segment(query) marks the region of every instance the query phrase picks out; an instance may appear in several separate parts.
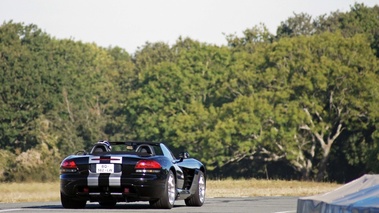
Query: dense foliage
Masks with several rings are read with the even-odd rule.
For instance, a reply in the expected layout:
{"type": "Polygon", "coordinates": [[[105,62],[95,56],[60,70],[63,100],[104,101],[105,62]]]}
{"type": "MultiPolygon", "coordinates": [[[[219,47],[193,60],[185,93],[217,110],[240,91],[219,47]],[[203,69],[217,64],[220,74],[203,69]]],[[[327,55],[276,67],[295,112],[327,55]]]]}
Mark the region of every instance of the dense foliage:
{"type": "Polygon", "coordinates": [[[36,26],[21,23],[5,22],[0,27],[0,144],[0,181],[41,181],[58,179],[59,163],[65,156],[80,150],[88,150],[93,143],[101,139],[114,140],[141,140],[164,141],[176,151],[186,149],[191,155],[205,163],[212,178],[241,177],[299,179],[347,182],[365,173],[375,173],[379,171],[376,162],[379,158],[379,114],[376,109],[379,102],[379,6],[367,7],[362,4],[355,4],[348,13],[337,12],[313,18],[306,14],[296,14],[279,25],[276,35],[271,34],[264,25],[245,30],[243,36],[227,35],[227,46],[216,46],[181,37],[172,47],[164,43],[147,43],[132,55],[118,47],[103,48],[96,45],[65,39],[61,40],[51,37],[36,26]]]}

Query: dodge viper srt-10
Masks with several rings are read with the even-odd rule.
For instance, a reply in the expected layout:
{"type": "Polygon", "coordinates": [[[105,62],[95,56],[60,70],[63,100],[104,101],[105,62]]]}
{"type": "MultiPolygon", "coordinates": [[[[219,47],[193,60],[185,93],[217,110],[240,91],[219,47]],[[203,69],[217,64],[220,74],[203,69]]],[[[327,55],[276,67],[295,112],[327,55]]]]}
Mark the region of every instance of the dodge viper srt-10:
{"type": "Polygon", "coordinates": [[[180,153],[179,158],[176,158],[165,144],[161,143],[128,141],[126,142],[117,142],[99,141],[93,147],[89,153],[83,152],[71,155],[64,159],[60,166],[60,193],[62,206],[65,208],[85,208],[87,201],[92,202],[97,202],[104,207],[113,207],[119,202],[149,201],[150,206],[157,208],[162,208],[169,209],[173,207],[175,200],[184,200],[187,206],[202,206],[205,200],[206,182],[206,173],[205,166],[197,160],[189,157],[187,152],[180,153]]]}

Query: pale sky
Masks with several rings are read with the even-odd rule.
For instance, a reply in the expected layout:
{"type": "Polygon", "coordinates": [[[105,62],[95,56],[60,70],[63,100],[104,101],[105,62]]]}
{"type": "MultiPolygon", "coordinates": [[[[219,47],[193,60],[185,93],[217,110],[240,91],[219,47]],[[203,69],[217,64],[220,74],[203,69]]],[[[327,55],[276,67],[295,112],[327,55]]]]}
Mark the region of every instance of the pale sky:
{"type": "Polygon", "coordinates": [[[241,36],[244,30],[256,26],[263,22],[274,35],[280,23],[290,17],[295,13],[306,13],[315,17],[338,10],[344,12],[349,11],[351,6],[356,2],[361,3],[371,7],[379,4],[379,0],[239,0],[114,0],[0,0],[0,20],[2,24],[11,20],[28,24],[34,24],[51,36],[60,39],[66,38],[78,41],[94,43],[102,47],[119,46],[132,54],[146,43],[163,42],[173,45],[180,36],[220,46],[226,44],[225,35],[234,34],[241,36]]]}

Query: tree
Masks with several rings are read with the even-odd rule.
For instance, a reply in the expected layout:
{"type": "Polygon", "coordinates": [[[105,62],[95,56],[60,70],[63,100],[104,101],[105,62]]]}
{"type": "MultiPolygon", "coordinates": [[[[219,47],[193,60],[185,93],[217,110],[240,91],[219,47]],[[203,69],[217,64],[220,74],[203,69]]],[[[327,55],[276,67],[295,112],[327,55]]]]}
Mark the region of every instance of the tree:
{"type": "MultiPolygon", "coordinates": [[[[299,152],[294,159],[304,159],[302,164],[294,164],[301,168],[308,168],[307,173],[311,172],[309,162],[317,163],[317,180],[321,181],[327,177],[326,170],[329,157],[334,144],[343,131],[353,128],[357,125],[361,127],[372,121],[369,115],[370,103],[375,99],[373,95],[366,92],[376,88],[376,78],[377,62],[365,36],[359,35],[346,39],[340,34],[327,33],[310,37],[300,37],[289,39],[282,39],[274,44],[267,63],[272,65],[265,70],[275,70],[282,75],[280,79],[275,78],[273,82],[267,82],[268,86],[283,85],[280,89],[289,89],[288,107],[295,105],[295,111],[289,115],[297,116],[291,126],[297,129],[295,134],[288,131],[297,142],[299,152]],[[278,80],[285,79],[285,82],[278,80]]],[[[273,90],[273,95],[278,91],[273,90]]],[[[288,152],[292,149],[284,149],[288,152]]],[[[287,141],[287,145],[292,144],[287,141]]]]}
{"type": "Polygon", "coordinates": [[[228,42],[228,46],[232,48],[233,51],[238,51],[250,53],[253,53],[258,45],[261,46],[264,44],[269,44],[273,42],[275,36],[270,33],[267,27],[263,24],[262,24],[249,29],[245,29],[247,30],[243,31],[243,36],[239,37],[233,34],[229,35],[226,36],[227,42],[228,42]]]}
{"type": "Polygon", "coordinates": [[[341,31],[345,37],[351,37],[357,34],[365,34],[368,36],[371,46],[376,52],[377,58],[379,55],[379,22],[378,18],[379,12],[379,6],[375,5],[374,7],[370,8],[366,6],[362,3],[355,3],[351,8],[349,12],[344,13],[337,11],[332,13],[328,16],[324,15],[319,17],[315,20],[315,25],[317,25],[317,33],[328,32],[332,32],[341,31]]]}
{"type": "Polygon", "coordinates": [[[2,148],[15,150],[16,148],[22,151],[31,148],[37,144],[35,137],[29,132],[33,128],[32,124],[34,119],[50,110],[52,106],[48,103],[49,89],[43,86],[46,74],[48,75],[46,68],[47,64],[42,56],[45,54],[51,41],[51,39],[34,25],[23,26],[22,24],[15,24],[9,22],[3,24],[0,28],[0,81],[2,85],[0,91],[1,95],[0,104],[1,108],[0,121],[0,142],[2,148]]]}
{"type": "Polygon", "coordinates": [[[281,23],[277,30],[276,36],[280,38],[288,36],[290,37],[303,35],[313,35],[316,31],[317,30],[311,16],[309,14],[303,13],[297,14],[295,13],[293,17],[288,18],[286,21],[282,22],[281,23]]]}

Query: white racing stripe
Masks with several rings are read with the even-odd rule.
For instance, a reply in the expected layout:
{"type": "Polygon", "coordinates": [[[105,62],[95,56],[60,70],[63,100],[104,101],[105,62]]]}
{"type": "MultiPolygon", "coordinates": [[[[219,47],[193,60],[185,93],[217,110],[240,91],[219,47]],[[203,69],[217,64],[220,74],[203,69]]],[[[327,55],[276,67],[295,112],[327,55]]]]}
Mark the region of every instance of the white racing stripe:
{"type": "Polygon", "coordinates": [[[100,163],[100,159],[99,161],[100,158],[96,156],[97,157],[89,157],[89,164],[95,164],[100,163]]]}
{"type": "Polygon", "coordinates": [[[99,179],[100,173],[95,173],[89,172],[89,174],[87,178],[88,187],[89,186],[98,186],[99,184],[99,179]]]}
{"type": "MultiPolygon", "coordinates": [[[[118,172],[120,173],[111,173],[109,177],[109,186],[121,186],[121,178],[122,172],[118,172]]],[[[90,171],[88,176],[87,179],[88,186],[99,186],[99,179],[100,173],[94,173],[90,171]]],[[[116,156],[118,157],[110,157],[110,163],[115,164],[122,164],[122,157],[116,156]]],[[[96,164],[100,163],[100,157],[98,156],[91,156],[93,157],[89,157],[89,164],[96,164]]]]}
{"type": "Polygon", "coordinates": [[[109,186],[121,186],[121,177],[122,173],[121,172],[119,173],[114,173],[110,174],[109,181],[109,186]]]}
{"type": "Polygon", "coordinates": [[[122,157],[111,157],[110,163],[118,164],[122,164],[122,157]]]}

